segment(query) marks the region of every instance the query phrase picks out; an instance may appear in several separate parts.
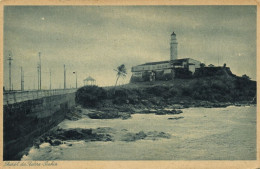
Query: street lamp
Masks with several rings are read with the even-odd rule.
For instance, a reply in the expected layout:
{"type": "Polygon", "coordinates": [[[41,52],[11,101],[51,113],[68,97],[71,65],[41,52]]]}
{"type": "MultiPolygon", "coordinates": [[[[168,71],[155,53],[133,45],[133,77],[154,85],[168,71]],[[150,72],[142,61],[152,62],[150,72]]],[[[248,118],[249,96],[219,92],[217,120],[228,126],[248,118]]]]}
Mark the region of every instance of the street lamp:
{"type": "Polygon", "coordinates": [[[13,59],[12,58],[12,53],[13,52],[9,51],[9,55],[8,59],[9,63],[9,91],[13,90],[12,89],[12,83],[11,70],[11,63],[13,59]]]}
{"type": "Polygon", "coordinates": [[[77,89],[77,72],[74,72],[72,73],[76,75],[75,78],[76,76],[76,87],[77,89]]]}

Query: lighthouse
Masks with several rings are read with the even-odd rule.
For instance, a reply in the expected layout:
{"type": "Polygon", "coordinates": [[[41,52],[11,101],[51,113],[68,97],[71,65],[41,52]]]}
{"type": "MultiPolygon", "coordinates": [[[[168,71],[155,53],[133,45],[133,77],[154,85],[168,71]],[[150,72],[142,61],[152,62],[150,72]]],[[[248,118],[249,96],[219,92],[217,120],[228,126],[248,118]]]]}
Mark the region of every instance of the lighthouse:
{"type": "Polygon", "coordinates": [[[170,50],[170,60],[176,60],[177,58],[177,47],[178,43],[176,38],[176,34],[173,32],[171,35],[170,50]]]}

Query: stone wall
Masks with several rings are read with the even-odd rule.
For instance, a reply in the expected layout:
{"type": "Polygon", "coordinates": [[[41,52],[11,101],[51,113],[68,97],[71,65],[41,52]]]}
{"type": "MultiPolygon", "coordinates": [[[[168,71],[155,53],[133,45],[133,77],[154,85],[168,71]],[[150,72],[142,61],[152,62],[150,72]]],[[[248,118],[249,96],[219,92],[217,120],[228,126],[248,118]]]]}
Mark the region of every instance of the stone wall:
{"type": "MultiPolygon", "coordinates": [[[[172,69],[167,69],[167,71],[165,70],[160,70],[154,71],[155,75],[155,81],[164,81],[173,80],[175,76],[175,71],[172,69]]],[[[141,82],[150,81],[151,71],[143,71],[142,73],[141,71],[141,76],[136,76],[132,75],[130,81],[130,83],[141,82]]]]}
{"type": "Polygon", "coordinates": [[[33,100],[30,100],[14,104],[4,105],[4,127],[4,160],[19,160],[22,154],[18,153],[22,151],[27,147],[32,146],[34,138],[39,136],[58,124],[64,119],[66,114],[75,104],[75,93],[70,93],[68,94],[56,95],[33,100]]]}
{"type": "Polygon", "coordinates": [[[201,68],[197,68],[194,74],[194,77],[205,77],[209,76],[222,75],[226,75],[235,76],[231,71],[229,67],[203,67],[201,68]]]}

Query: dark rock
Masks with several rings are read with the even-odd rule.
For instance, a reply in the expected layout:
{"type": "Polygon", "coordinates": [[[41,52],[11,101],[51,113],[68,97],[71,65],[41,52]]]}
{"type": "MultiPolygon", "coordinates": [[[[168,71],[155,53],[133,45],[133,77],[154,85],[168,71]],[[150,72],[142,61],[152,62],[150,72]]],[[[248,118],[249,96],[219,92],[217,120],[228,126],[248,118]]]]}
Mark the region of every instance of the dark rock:
{"type": "Polygon", "coordinates": [[[172,104],[174,105],[170,106],[170,108],[175,109],[183,109],[185,107],[183,105],[177,104],[172,104]]]}
{"type": "Polygon", "coordinates": [[[175,109],[171,110],[158,110],[154,113],[157,115],[161,115],[172,114],[179,114],[184,113],[180,110],[176,110],[175,109]]]}
{"type": "Polygon", "coordinates": [[[115,133],[116,130],[112,128],[108,127],[99,127],[95,129],[93,129],[93,133],[98,133],[96,134],[105,133],[115,133]]]}
{"type": "Polygon", "coordinates": [[[103,140],[105,141],[114,141],[109,137],[108,137],[103,140]]]}
{"type": "Polygon", "coordinates": [[[170,135],[166,133],[162,132],[161,132],[157,135],[155,136],[157,137],[166,138],[170,138],[170,135]]]}
{"type": "Polygon", "coordinates": [[[68,113],[67,112],[65,118],[69,120],[75,121],[81,119],[82,117],[82,109],[78,107],[76,107],[72,108],[68,113]]]}
{"type": "Polygon", "coordinates": [[[138,132],[140,133],[129,133],[125,134],[121,140],[123,141],[127,141],[127,142],[139,140],[144,139],[147,135],[142,131],[138,132]]]}
{"type": "Polygon", "coordinates": [[[171,118],[168,118],[168,120],[178,120],[183,118],[185,117],[175,117],[171,118]]]}
{"type": "Polygon", "coordinates": [[[135,141],[145,139],[157,140],[155,139],[159,138],[170,138],[170,134],[169,134],[162,132],[155,131],[146,133],[142,131],[141,131],[137,133],[129,133],[125,134],[121,140],[123,141],[132,142],[130,141],[135,141]]]}
{"type": "Polygon", "coordinates": [[[187,108],[191,107],[187,104],[183,105],[183,108],[187,108]]]}
{"type": "MultiPolygon", "coordinates": [[[[77,128],[75,129],[70,129],[64,130],[64,129],[52,131],[53,132],[47,133],[50,135],[45,136],[45,142],[49,142],[51,145],[55,146],[60,144],[65,140],[76,140],[95,141],[109,141],[113,140],[112,136],[108,134],[105,134],[101,133],[101,129],[94,130],[90,129],[83,129],[77,128]],[[99,130],[99,134],[98,132],[99,130]]],[[[104,133],[106,132],[105,130],[104,133]]]]}
{"type": "Polygon", "coordinates": [[[140,139],[144,139],[147,135],[142,131],[138,132],[140,133],[136,133],[136,137],[140,139]]]}
{"type": "Polygon", "coordinates": [[[41,141],[40,140],[36,140],[33,144],[35,148],[39,148],[39,146],[41,143],[41,141]]]}
{"type": "Polygon", "coordinates": [[[154,113],[157,115],[166,115],[167,113],[166,112],[162,110],[159,110],[154,113]]]}
{"type": "Polygon", "coordinates": [[[158,138],[170,138],[171,137],[170,134],[162,132],[154,131],[150,132],[147,133],[147,138],[149,138],[153,140],[156,140],[158,138]]]}
{"type": "Polygon", "coordinates": [[[176,114],[180,114],[184,112],[181,110],[176,110],[176,114]]]}
{"type": "Polygon", "coordinates": [[[158,112],[156,111],[158,110],[154,110],[148,109],[150,110],[143,110],[139,113],[142,114],[150,114],[158,112]]]}
{"type": "Polygon", "coordinates": [[[98,111],[91,113],[88,114],[89,118],[96,119],[113,119],[118,118],[127,119],[131,117],[131,114],[129,113],[122,112],[112,111],[111,110],[104,112],[98,111]]]}
{"type": "Polygon", "coordinates": [[[51,140],[50,143],[52,146],[57,146],[63,143],[59,140],[51,140]]]}
{"type": "Polygon", "coordinates": [[[127,113],[121,113],[121,118],[124,120],[131,118],[131,114],[127,113]]]}
{"type": "Polygon", "coordinates": [[[90,129],[78,130],[80,129],[73,129],[71,130],[66,130],[59,134],[60,135],[64,136],[67,139],[76,140],[84,138],[92,135],[92,130],[90,129]]]}

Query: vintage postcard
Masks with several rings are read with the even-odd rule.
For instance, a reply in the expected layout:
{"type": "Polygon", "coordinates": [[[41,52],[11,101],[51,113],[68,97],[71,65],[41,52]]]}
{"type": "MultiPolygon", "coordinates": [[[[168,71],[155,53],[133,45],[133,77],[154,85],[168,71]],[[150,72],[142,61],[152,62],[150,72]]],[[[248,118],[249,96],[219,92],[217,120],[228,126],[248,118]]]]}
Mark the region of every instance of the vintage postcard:
{"type": "Polygon", "coordinates": [[[7,1],[1,0],[2,33],[1,74],[1,147],[1,168],[8,168],[114,168],[250,168],[254,169],[259,168],[258,119],[259,106],[257,96],[258,67],[259,26],[259,1],[211,1],[207,2],[179,1],[19,1],[7,1]]]}

